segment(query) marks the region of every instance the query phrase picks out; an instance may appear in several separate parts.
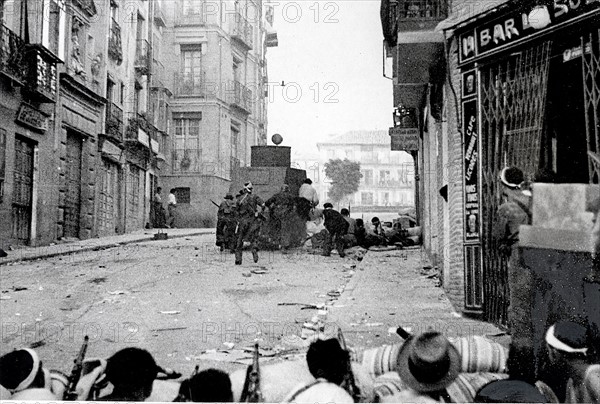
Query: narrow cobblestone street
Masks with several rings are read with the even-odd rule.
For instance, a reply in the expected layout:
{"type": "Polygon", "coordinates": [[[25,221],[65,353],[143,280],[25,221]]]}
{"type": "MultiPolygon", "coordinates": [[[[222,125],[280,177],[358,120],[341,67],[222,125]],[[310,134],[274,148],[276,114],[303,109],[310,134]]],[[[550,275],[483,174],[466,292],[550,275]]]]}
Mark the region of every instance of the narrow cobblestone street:
{"type": "Polygon", "coordinates": [[[23,346],[36,347],[47,367],[68,370],[86,334],[91,338],[87,357],[106,357],[126,346],[141,346],[153,353],[160,364],[187,374],[198,364],[232,370],[247,362],[249,355],[242,350],[258,338],[265,351],[265,361],[276,360],[305,352],[307,330],[302,327],[320,313],[326,333],[340,326],[350,347],[372,347],[400,340],[392,331],[399,324],[415,333],[431,327],[450,335],[493,335],[500,331],[487,324],[463,318],[455,312],[432,276],[423,269],[420,250],[370,251],[361,262],[349,256],[341,260],[336,254],[325,258],[300,249],[288,254],[277,252],[261,252],[260,261],[255,265],[246,251],[242,267],[234,266],[232,254],[219,252],[214,246],[214,233],[182,237],[161,241],[147,241],[115,246],[114,240],[104,239],[105,249],[97,242],[94,249],[86,252],[1,265],[2,353],[23,346]]]}

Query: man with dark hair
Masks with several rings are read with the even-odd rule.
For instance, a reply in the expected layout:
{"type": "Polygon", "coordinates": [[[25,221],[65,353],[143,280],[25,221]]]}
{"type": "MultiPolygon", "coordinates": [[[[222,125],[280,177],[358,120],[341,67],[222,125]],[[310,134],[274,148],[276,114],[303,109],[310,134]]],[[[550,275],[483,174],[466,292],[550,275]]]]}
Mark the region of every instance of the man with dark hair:
{"type": "Polygon", "coordinates": [[[159,369],[154,359],[150,353],[143,349],[133,347],[129,347],[119,351],[107,360],[106,375],[107,380],[113,385],[113,390],[111,394],[107,396],[101,397],[101,401],[144,401],[151,395],[154,381],[159,371],[159,369]]]}
{"type": "Polygon", "coordinates": [[[310,372],[316,380],[312,383],[300,385],[292,391],[282,402],[310,403],[323,402],[346,403],[354,403],[353,398],[340,386],[344,380],[346,375],[349,358],[348,352],[342,349],[337,339],[329,339],[327,340],[317,340],[311,343],[307,352],[306,359],[308,367],[310,372]]]}
{"type": "Polygon", "coordinates": [[[231,381],[228,374],[218,369],[210,368],[195,374],[190,378],[185,380],[181,383],[179,393],[176,402],[234,402],[231,381]]]}
{"type": "Polygon", "coordinates": [[[349,225],[348,223],[341,214],[333,209],[333,205],[330,203],[325,203],[323,213],[324,221],[324,225],[327,231],[326,239],[323,248],[322,256],[330,256],[333,243],[335,243],[338,253],[341,258],[345,257],[344,248],[344,237],[347,233],[349,225]]]}
{"type": "Polygon", "coordinates": [[[226,247],[233,253],[235,250],[235,241],[234,239],[236,223],[235,216],[235,203],[231,194],[228,192],[219,206],[216,231],[216,245],[219,246],[222,252],[226,247]]]}
{"type": "Polygon", "coordinates": [[[236,215],[238,223],[237,225],[235,259],[235,265],[242,265],[242,252],[244,239],[251,243],[253,259],[255,263],[258,262],[258,240],[264,203],[261,198],[253,194],[253,183],[247,182],[244,186],[243,194],[238,195],[236,202],[236,215]]]}
{"type": "Polygon", "coordinates": [[[301,186],[299,190],[297,204],[297,208],[299,216],[307,221],[311,220],[310,219],[310,213],[311,209],[315,207],[319,204],[319,200],[317,192],[312,185],[312,181],[308,178],[306,178],[301,186]]]}
{"type": "Polygon", "coordinates": [[[357,245],[357,238],[355,234],[356,228],[356,220],[350,217],[350,211],[346,208],[342,208],[340,211],[341,214],[348,223],[349,225],[347,233],[344,237],[345,248],[349,248],[357,245]]]}

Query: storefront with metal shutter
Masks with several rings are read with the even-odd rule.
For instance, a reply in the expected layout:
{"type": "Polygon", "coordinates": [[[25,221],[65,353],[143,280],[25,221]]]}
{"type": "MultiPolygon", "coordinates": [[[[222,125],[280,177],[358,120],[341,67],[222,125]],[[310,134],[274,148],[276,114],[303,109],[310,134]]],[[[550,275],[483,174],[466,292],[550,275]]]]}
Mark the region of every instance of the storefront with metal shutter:
{"type": "Polygon", "coordinates": [[[493,229],[501,196],[498,178],[503,166],[516,166],[521,168],[530,180],[539,169],[553,170],[562,183],[598,183],[598,174],[589,155],[598,152],[600,147],[600,119],[599,112],[600,90],[600,2],[578,2],[556,1],[550,6],[509,2],[450,28],[454,28],[453,39],[458,43],[458,67],[461,80],[456,92],[459,106],[458,124],[463,136],[463,170],[464,200],[463,205],[465,280],[465,310],[482,313],[486,319],[500,325],[507,325],[508,289],[506,259],[500,256],[493,229]]]}

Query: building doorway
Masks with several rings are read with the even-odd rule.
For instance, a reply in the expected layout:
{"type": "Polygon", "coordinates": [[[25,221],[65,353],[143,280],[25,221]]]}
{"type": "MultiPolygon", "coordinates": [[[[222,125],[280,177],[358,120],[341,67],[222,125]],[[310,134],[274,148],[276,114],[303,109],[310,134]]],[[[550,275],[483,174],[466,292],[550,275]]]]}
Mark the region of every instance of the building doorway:
{"type": "Polygon", "coordinates": [[[12,226],[12,234],[14,239],[21,244],[29,244],[31,237],[32,205],[34,160],[34,145],[26,140],[18,137],[15,140],[15,156],[13,180],[12,226]]]}
{"type": "Polygon", "coordinates": [[[79,238],[80,234],[81,193],[81,187],[82,141],[79,135],[69,131],[67,132],[65,186],[65,195],[64,218],[63,237],[74,238],[79,238]]]}
{"type": "Polygon", "coordinates": [[[118,232],[119,204],[119,166],[115,163],[106,159],[102,159],[100,191],[99,200],[99,210],[98,225],[100,235],[105,236],[112,235],[118,232]]]}

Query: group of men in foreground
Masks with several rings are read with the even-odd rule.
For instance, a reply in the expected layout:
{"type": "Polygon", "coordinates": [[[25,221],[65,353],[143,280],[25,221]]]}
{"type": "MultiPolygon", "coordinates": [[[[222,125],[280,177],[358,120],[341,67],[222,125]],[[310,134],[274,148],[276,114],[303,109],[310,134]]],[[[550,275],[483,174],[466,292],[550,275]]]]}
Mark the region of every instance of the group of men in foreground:
{"type": "Polygon", "coordinates": [[[569,321],[559,321],[548,329],[544,339],[550,358],[548,365],[557,377],[551,379],[527,380],[516,369],[505,347],[482,336],[472,336],[449,338],[439,332],[430,330],[417,335],[410,335],[399,326],[397,334],[404,334],[405,340],[397,344],[352,352],[346,348],[341,332],[334,338],[313,340],[306,353],[306,359],[287,361],[260,367],[257,344],[253,361],[245,370],[241,369],[230,374],[215,368],[195,369],[191,376],[178,382],[165,379],[179,379],[182,373],[160,367],[150,352],[138,347],[127,347],[106,358],[85,359],[86,340],[69,374],[46,368],[35,350],[28,348],[17,349],[0,357],[0,399],[14,401],[43,400],[47,401],[72,400],[137,402],[142,401],[208,402],[284,402],[307,403],[401,402],[426,403],[444,402],[515,403],[600,403],[600,366],[597,362],[599,348],[588,345],[585,327],[569,321]]]}

